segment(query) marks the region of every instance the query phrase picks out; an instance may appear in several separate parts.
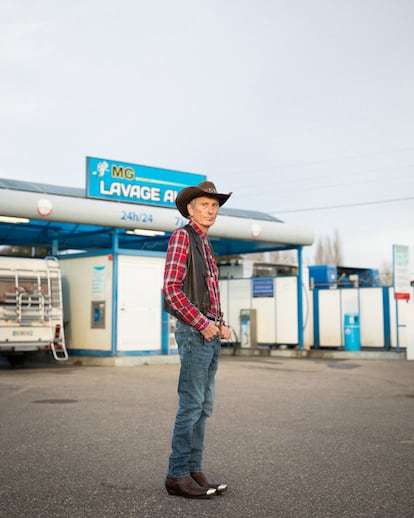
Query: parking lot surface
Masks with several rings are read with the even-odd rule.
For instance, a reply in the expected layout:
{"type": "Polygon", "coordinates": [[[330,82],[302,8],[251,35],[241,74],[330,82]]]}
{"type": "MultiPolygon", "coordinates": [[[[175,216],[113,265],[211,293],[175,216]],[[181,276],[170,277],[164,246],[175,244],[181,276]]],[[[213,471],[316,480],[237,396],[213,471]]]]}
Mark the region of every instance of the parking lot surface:
{"type": "Polygon", "coordinates": [[[144,365],[133,367],[93,367],[31,363],[21,369],[12,370],[4,363],[0,363],[0,425],[1,457],[0,480],[0,516],[6,518],[38,518],[197,517],[364,518],[413,518],[414,510],[414,361],[327,360],[223,357],[217,377],[215,410],[207,425],[205,471],[209,478],[229,484],[228,492],[211,500],[190,500],[167,495],[164,486],[171,434],[177,403],[176,386],[179,366],[175,364],[144,365]]]}

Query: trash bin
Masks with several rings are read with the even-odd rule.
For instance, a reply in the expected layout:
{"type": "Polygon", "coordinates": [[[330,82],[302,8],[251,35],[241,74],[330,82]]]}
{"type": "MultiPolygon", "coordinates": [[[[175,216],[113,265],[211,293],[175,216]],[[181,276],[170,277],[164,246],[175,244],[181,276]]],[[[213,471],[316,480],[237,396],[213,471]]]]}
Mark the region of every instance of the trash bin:
{"type": "Polygon", "coordinates": [[[360,351],[360,327],[359,314],[345,314],[344,326],[344,330],[345,350],[354,351],[360,351]]]}

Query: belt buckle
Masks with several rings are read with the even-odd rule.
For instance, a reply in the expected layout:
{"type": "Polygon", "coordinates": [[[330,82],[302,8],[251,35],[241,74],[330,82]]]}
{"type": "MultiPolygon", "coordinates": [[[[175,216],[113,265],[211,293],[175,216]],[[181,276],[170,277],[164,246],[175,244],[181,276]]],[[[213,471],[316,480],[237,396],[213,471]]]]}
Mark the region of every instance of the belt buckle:
{"type": "Polygon", "coordinates": [[[217,327],[220,327],[220,323],[222,322],[222,318],[219,316],[214,316],[210,315],[209,317],[208,315],[209,320],[210,320],[215,323],[213,324],[217,327]]]}

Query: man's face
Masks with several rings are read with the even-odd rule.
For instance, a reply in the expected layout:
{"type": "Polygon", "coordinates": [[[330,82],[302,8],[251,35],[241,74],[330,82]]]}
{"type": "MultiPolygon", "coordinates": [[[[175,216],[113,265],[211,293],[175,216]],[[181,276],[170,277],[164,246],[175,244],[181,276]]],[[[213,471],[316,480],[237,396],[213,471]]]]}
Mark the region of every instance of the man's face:
{"type": "Polygon", "coordinates": [[[219,203],[217,199],[205,196],[196,198],[190,202],[187,206],[187,208],[192,220],[205,232],[214,224],[218,213],[219,207],[219,203]]]}

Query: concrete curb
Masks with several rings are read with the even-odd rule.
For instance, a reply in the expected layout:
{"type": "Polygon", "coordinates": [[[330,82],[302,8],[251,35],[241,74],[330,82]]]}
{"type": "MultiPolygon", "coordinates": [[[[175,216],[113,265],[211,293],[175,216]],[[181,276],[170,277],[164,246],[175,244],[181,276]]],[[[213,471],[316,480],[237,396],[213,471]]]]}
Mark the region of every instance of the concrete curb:
{"type": "MultiPolygon", "coordinates": [[[[406,351],[387,351],[381,350],[369,351],[365,350],[359,351],[332,350],[328,349],[308,350],[301,351],[294,349],[286,349],[244,348],[223,347],[221,353],[222,357],[247,357],[304,359],[337,360],[406,360],[406,351]]],[[[74,366],[100,366],[127,367],[151,365],[164,364],[179,364],[180,360],[178,353],[169,355],[127,356],[101,357],[93,356],[71,356],[67,362],[61,362],[66,365],[70,364],[74,366]]]]}
{"type": "Polygon", "coordinates": [[[323,349],[304,350],[288,349],[271,349],[258,348],[254,349],[246,348],[222,348],[222,356],[252,356],[269,357],[309,359],[338,360],[350,359],[365,360],[406,360],[406,351],[402,351],[398,352],[394,350],[390,351],[380,350],[369,351],[369,350],[354,351],[323,349]]]}

